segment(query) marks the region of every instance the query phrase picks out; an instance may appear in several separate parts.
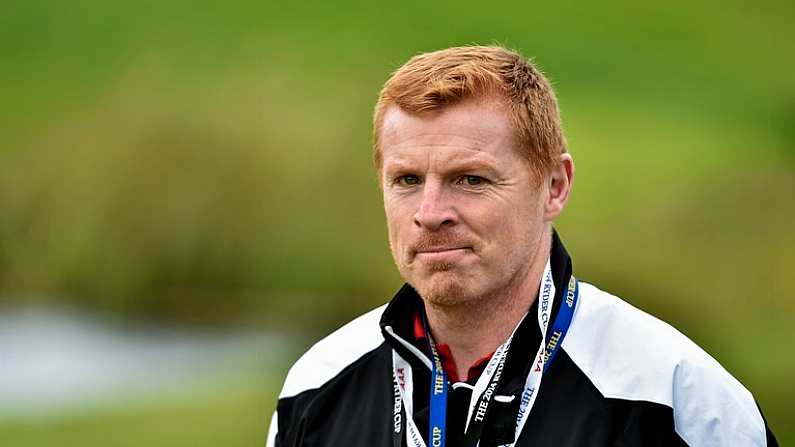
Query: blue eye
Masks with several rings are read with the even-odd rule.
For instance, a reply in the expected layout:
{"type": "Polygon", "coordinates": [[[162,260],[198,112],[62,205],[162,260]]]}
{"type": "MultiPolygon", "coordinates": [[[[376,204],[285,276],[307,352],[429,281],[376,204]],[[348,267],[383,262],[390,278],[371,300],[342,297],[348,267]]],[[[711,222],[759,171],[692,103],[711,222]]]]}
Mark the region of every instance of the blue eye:
{"type": "Polygon", "coordinates": [[[466,181],[468,185],[473,186],[479,185],[483,183],[483,179],[481,177],[475,176],[466,176],[466,181]]]}
{"type": "Polygon", "coordinates": [[[408,186],[412,186],[417,185],[420,183],[420,179],[418,176],[412,175],[406,175],[397,179],[397,182],[404,185],[408,186]]]}
{"type": "Polygon", "coordinates": [[[465,184],[468,186],[479,186],[483,185],[486,181],[485,179],[479,176],[473,175],[464,175],[459,179],[458,184],[465,184]]]}

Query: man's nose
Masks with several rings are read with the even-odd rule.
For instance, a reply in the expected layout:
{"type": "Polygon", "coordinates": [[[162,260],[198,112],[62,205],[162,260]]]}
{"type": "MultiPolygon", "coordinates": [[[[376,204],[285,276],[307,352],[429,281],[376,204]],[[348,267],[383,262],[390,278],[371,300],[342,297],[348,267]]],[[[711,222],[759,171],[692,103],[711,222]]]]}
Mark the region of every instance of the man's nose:
{"type": "Polygon", "coordinates": [[[430,231],[435,231],[446,225],[453,226],[457,221],[457,216],[441,185],[435,182],[427,182],[423,185],[422,196],[422,200],[414,216],[414,221],[415,225],[430,231]]]}

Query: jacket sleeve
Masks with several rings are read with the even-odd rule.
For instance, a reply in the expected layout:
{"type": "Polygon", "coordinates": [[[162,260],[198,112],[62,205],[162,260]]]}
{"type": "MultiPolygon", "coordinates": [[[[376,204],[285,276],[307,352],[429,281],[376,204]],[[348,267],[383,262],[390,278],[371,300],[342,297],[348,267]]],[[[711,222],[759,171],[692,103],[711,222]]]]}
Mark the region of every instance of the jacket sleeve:
{"type": "Polygon", "coordinates": [[[305,409],[312,396],[312,393],[305,393],[299,396],[285,397],[280,398],[272,418],[268,435],[266,447],[301,447],[306,441],[304,430],[305,420],[305,409]]]}
{"type": "Polygon", "coordinates": [[[778,445],[752,394],[712,358],[705,354],[701,356],[690,356],[688,361],[680,362],[673,375],[673,406],[676,432],[691,446],[696,447],[716,445],[774,447],[778,445]]]}

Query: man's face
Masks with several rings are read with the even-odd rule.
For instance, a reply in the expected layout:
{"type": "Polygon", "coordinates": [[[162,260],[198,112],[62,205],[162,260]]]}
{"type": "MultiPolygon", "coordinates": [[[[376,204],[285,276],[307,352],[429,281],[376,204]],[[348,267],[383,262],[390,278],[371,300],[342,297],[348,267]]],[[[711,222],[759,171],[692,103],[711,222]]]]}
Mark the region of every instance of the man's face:
{"type": "Polygon", "coordinates": [[[500,101],[468,100],[429,115],[413,116],[394,106],[386,112],[381,132],[381,181],[391,249],[400,274],[426,300],[439,305],[454,305],[511,291],[526,278],[545,229],[544,202],[547,195],[545,184],[534,179],[527,161],[517,149],[512,126],[505,112],[506,106],[500,101]]]}

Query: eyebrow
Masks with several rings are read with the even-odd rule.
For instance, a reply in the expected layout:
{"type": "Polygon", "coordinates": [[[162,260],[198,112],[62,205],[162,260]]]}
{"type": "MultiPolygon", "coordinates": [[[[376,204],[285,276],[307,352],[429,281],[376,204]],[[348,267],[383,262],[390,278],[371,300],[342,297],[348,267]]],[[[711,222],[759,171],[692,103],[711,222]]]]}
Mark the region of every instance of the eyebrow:
{"type": "MultiPolygon", "coordinates": [[[[464,160],[453,160],[443,164],[443,173],[448,174],[462,173],[469,171],[488,171],[493,172],[497,168],[495,164],[481,159],[468,159],[464,160]]],[[[405,171],[409,172],[413,170],[414,163],[404,158],[399,158],[383,163],[384,172],[392,173],[405,171]]]]}
{"type": "Polygon", "coordinates": [[[445,165],[445,172],[459,173],[469,171],[478,171],[480,170],[493,171],[497,168],[494,164],[483,160],[473,159],[469,159],[467,160],[451,162],[445,165]]]}

